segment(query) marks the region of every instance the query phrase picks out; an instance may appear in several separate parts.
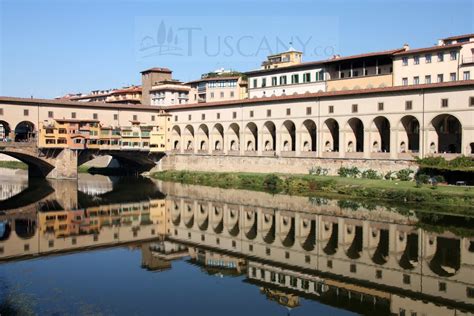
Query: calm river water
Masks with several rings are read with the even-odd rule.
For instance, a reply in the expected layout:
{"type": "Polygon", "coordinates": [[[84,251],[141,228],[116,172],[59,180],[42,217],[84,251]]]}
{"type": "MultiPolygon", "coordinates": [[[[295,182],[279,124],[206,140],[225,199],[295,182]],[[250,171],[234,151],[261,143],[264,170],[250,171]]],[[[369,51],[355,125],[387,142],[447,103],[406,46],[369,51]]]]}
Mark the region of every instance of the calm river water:
{"type": "Polygon", "coordinates": [[[78,181],[29,181],[24,173],[0,170],[0,315],[306,315],[471,315],[474,311],[474,231],[472,219],[447,216],[435,216],[415,211],[399,211],[370,203],[298,197],[159,182],[144,178],[122,178],[82,175],[78,181]]]}

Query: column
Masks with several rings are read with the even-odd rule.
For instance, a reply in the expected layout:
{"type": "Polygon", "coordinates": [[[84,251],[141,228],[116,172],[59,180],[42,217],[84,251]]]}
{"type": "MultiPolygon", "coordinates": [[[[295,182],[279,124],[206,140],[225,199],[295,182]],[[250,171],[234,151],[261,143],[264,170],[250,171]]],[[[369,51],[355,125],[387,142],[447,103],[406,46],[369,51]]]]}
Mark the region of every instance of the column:
{"type": "Polygon", "coordinates": [[[256,147],[258,148],[257,151],[257,155],[261,156],[263,151],[263,144],[264,146],[263,139],[263,131],[259,129],[257,133],[257,139],[255,143],[256,147]]]}
{"type": "Polygon", "coordinates": [[[224,132],[223,139],[222,150],[224,155],[227,155],[228,153],[229,148],[227,147],[231,144],[228,143],[228,134],[224,132]]]}
{"type": "Polygon", "coordinates": [[[299,131],[295,131],[295,156],[299,156],[301,155],[302,147],[302,139],[301,134],[302,132],[298,130],[299,131]]]}
{"type": "Polygon", "coordinates": [[[275,153],[278,157],[281,153],[281,149],[282,145],[281,143],[282,141],[281,138],[281,132],[279,131],[275,131],[275,145],[276,143],[275,149],[275,153]]]}
{"type": "Polygon", "coordinates": [[[346,149],[346,142],[345,138],[346,130],[342,129],[339,129],[339,158],[343,158],[345,157],[346,149]]]}
{"type": "Polygon", "coordinates": [[[363,139],[364,143],[363,144],[363,157],[366,158],[370,158],[371,138],[371,134],[372,134],[370,129],[364,129],[364,134],[363,139]]]}
{"type": "MultiPolygon", "coordinates": [[[[397,128],[391,128],[390,131],[390,158],[393,159],[397,159],[398,157],[398,137],[399,129],[397,128]]],[[[407,146],[409,145],[407,144],[406,144],[407,146]]]]}

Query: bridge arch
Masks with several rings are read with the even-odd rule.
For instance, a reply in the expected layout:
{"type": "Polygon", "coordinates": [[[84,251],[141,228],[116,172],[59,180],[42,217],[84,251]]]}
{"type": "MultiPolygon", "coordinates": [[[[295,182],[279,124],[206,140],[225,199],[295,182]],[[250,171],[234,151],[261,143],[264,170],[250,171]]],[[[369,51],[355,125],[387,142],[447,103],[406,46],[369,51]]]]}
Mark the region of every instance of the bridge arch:
{"type": "Polygon", "coordinates": [[[9,138],[11,131],[11,129],[9,123],[5,121],[1,120],[0,121],[0,142],[9,138]]]}
{"type": "Polygon", "coordinates": [[[54,166],[42,159],[36,156],[36,152],[29,152],[28,149],[19,148],[15,148],[9,149],[8,146],[5,150],[0,150],[0,154],[3,154],[19,160],[27,165],[28,165],[28,173],[29,177],[46,177],[54,168],[54,166]]]}
{"type": "Polygon", "coordinates": [[[240,126],[236,123],[231,123],[227,131],[227,136],[228,150],[232,151],[236,151],[240,150],[240,126]]]}
{"type": "Polygon", "coordinates": [[[28,121],[23,121],[19,123],[18,123],[15,128],[15,141],[17,142],[21,142],[28,141],[33,138],[35,138],[35,126],[32,122],[28,121]]]}
{"type": "Polygon", "coordinates": [[[29,239],[33,237],[35,235],[36,231],[36,222],[34,221],[29,220],[25,219],[16,219],[14,223],[15,229],[15,231],[18,237],[22,239],[29,239]]]}

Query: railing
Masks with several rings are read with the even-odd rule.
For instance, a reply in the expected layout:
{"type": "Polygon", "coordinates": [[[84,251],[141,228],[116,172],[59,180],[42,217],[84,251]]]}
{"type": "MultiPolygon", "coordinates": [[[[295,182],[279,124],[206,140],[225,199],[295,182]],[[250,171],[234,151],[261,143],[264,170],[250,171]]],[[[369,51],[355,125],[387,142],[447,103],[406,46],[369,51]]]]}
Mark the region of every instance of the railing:
{"type": "Polygon", "coordinates": [[[469,64],[474,63],[474,56],[470,57],[464,57],[462,61],[463,64],[469,64]]]}

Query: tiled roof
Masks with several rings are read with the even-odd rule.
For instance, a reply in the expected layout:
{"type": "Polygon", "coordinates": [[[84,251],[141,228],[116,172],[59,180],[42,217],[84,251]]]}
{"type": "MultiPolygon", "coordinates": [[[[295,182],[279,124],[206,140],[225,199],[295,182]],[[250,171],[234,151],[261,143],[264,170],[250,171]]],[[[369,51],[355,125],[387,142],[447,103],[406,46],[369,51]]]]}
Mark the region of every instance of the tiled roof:
{"type": "Polygon", "coordinates": [[[474,37],[474,33],[472,33],[470,34],[458,35],[445,38],[441,39],[444,41],[449,40],[456,40],[464,38],[470,38],[474,37]]]}
{"type": "Polygon", "coordinates": [[[241,77],[239,76],[214,76],[216,77],[212,77],[195,80],[187,82],[185,83],[187,84],[203,82],[225,80],[237,80],[241,77]]]}
{"type": "Polygon", "coordinates": [[[31,105],[35,106],[39,105],[58,106],[69,106],[83,108],[93,108],[116,109],[143,110],[154,111],[162,109],[162,108],[158,106],[143,105],[137,104],[139,105],[122,104],[99,102],[84,102],[64,100],[50,99],[42,99],[24,98],[12,97],[0,96],[0,104],[8,104],[31,105]]]}
{"type": "Polygon", "coordinates": [[[169,68],[161,67],[155,67],[151,68],[141,71],[141,73],[154,72],[159,72],[172,73],[172,72],[169,68]]]}
{"type": "Polygon", "coordinates": [[[409,55],[418,53],[422,53],[436,51],[444,50],[452,48],[457,48],[467,43],[457,43],[455,44],[446,45],[427,47],[428,48],[411,49],[401,52],[395,54],[395,56],[409,55]]]}
{"type": "Polygon", "coordinates": [[[224,106],[236,105],[240,104],[244,105],[249,104],[256,104],[269,102],[286,101],[326,98],[355,95],[362,95],[380,93],[400,92],[452,87],[474,86],[474,80],[467,80],[463,81],[459,81],[439,83],[425,84],[405,86],[400,86],[377,88],[353,90],[335,91],[312,93],[299,94],[280,96],[276,96],[256,98],[224,101],[218,102],[197,103],[173,105],[165,107],[167,110],[195,108],[215,107],[224,106]]]}
{"type": "Polygon", "coordinates": [[[346,56],[344,56],[317,61],[305,62],[298,64],[277,68],[266,69],[262,69],[245,72],[245,74],[249,75],[256,74],[271,72],[280,72],[288,69],[309,68],[307,67],[317,66],[334,63],[342,61],[352,60],[371,57],[392,55],[399,52],[404,51],[404,48],[400,48],[396,49],[382,51],[346,56]]]}

